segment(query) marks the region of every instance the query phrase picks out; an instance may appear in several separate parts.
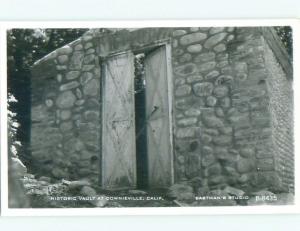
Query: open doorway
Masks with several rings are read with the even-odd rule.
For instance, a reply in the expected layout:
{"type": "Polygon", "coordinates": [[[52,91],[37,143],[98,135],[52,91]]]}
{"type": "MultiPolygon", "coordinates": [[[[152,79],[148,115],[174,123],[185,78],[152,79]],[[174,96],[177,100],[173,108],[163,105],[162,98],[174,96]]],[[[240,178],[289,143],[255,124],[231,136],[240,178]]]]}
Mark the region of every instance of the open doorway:
{"type": "Polygon", "coordinates": [[[146,98],[146,94],[145,65],[144,67],[145,53],[140,53],[135,55],[134,65],[135,67],[134,89],[135,93],[135,118],[136,140],[136,149],[137,183],[137,188],[144,189],[148,188],[148,170],[147,147],[147,129],[146,122],[147,124],[145,102],[146,98]]]}
{"type": "Polygon", "coordinates": [[[102,177],[101,182],[103,188],[137,188],[141,189],[154,188],[164,188],[169,186],[174,182],[173,165],[172,128],[171,110],[172,98],[170,62],[170,48],[165,45],[161,45],[133,53],[132,51],[127,51],[112,55],[104,59],[103,68],[103,88],[102,95],[103,99],[102,114],[102,155],[101,159],[102,177]]]}

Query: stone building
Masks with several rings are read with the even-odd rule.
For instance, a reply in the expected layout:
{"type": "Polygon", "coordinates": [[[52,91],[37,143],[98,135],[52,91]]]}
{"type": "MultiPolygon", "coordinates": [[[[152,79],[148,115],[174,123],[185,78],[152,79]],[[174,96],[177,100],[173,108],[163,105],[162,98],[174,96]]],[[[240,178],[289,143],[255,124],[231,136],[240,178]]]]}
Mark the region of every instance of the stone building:
{"type": "Polygon", "coordinates": [[[198,183],[200,188],[218,189],[227,185],[247,191],[266,189],[283,192],[293,192],[294,182],[292,67],[287,54],[273,28],[196,27],[192,28],[93,29],[89,31],[77,40],[51,53],[35,63],[32,69],[31,153],[37,167],[36,173],[59,179],[68,179],[72,180],[86,178],[106,189],[131,188],[165,188],[180,182],[198,183]],[[143,95],[136,97],[138,91],[136,83],[137,78],[141,78],[143,95]],[[135,101],[144,106],[144,114],[136,107],[135,101]],[[142,70],[137,70],[137,60],[142,63],[142,70]],[[138,118],[143,122],[137,123],[138,118]]]}

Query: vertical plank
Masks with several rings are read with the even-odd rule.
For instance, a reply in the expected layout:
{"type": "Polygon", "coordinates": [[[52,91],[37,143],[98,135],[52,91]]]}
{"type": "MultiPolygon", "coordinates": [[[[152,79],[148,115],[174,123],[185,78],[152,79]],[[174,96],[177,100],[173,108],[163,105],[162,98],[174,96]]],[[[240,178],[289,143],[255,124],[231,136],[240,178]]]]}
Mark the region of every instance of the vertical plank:
{"type": "Polygon", "coordinates": [[[171,137],[170,139],[171,133],[169,96],[168,95],[169,88],[168,73],[169,73],[167,59],[166,46],[162,46],[146,56],[145,63],[146,94],[146,105],[147,131],[148,158],[149,186],[153,188],[169,187],[173,182],[173,163],[171,137]]]}
{"type": "Polygon", "coordinates": [[[135,150],[136,146],[135,141],[135,128],[134,105],[134,57],[131,52],[127,52],[109,57],[106,61],[104,65],[105,70],[103,86],[103,97],[102,144],[102,186],[105,188],[119,188],[136,187],[136,155],[135,150]]]}

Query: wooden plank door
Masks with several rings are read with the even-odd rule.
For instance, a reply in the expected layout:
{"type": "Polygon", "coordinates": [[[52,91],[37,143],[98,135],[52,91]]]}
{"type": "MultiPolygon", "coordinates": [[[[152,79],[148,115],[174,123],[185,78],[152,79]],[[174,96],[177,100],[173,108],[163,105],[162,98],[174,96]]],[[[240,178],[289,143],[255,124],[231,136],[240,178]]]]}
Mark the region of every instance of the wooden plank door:
{"type": "Polygon", "coordinates": [[[136,156],[135,127],[134,104],[134,55],[130,52],[128,52],[108,57],[104,64],[103,100],[102,138],[102,186],[105,188],[132,188],[136,186],[136,156]]]}
{"type": "Polygon", "coordinates": [[[172,147],[170,114],[171,116],[169,101],[170,82],[168,76],[170,72],[166,46],[162,46],[146,56],[145,63],[146,96],[146,108],[147,130],[148,163],[148,171],[149,181],[148,183],[150,188],[161,188],[170,186],[173,182],[173,166],[172,147]]]}

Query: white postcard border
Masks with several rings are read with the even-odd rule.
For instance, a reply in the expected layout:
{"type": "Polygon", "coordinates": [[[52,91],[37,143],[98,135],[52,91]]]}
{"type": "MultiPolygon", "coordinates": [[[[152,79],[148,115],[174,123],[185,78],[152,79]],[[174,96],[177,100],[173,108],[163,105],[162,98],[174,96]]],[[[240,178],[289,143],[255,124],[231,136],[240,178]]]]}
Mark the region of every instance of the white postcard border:
{"type": "Polygon", "coordinates": [[[300,124],[299,120],[300,116],[300,105],[297,105],[296,99],[300,99],[300,91],[296,91],[300,88],[300,79],[296,77],[300,75],[300,69],[299,65],[300,55],[300,21],[295,19],[272,19],[268,20],[265,19],[261,20],[164,20],[114,21],[42,21],[26,22],[22,21],[4,22],[0,22],[0,74],[1,78],[0,91],[1,109],[0,107],[1,130],[1,215],[6,216],[83,216],[106,215],[178,215],[239,214],[291,214],[300,212],[300,199],[298,195],[300,192],[298,183],[300,179],[300,159],[297,155],[299,150],[300,124]],[[171,207],[149,208],[71,208],[49,209],[16,209],[8,208],[8,184],[7,131],[7,71],[6,30],[12,28],[105,28],[103,27],[122,28],[153,27],[171,27],[232,26],[286,26],[288,25],[293,27],[293,40],[294,44],[293,49],[293,57],[294,77],[293,81],[294,93],[294,142],[295,172],[295,205],[269,206],[250,206],[196,207],[171,207]]]}

